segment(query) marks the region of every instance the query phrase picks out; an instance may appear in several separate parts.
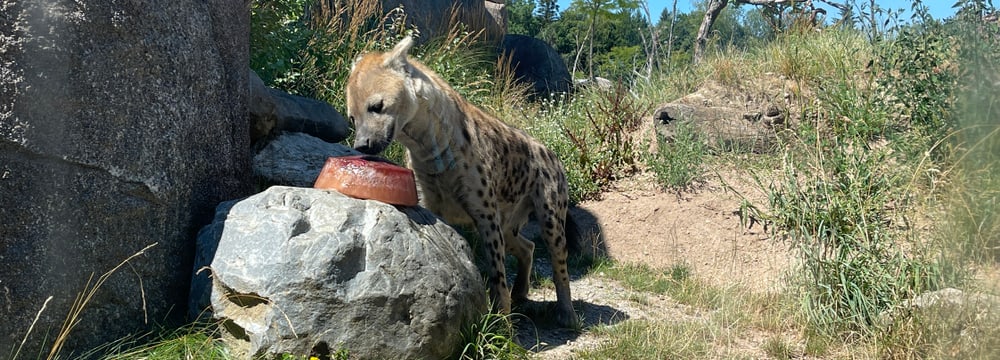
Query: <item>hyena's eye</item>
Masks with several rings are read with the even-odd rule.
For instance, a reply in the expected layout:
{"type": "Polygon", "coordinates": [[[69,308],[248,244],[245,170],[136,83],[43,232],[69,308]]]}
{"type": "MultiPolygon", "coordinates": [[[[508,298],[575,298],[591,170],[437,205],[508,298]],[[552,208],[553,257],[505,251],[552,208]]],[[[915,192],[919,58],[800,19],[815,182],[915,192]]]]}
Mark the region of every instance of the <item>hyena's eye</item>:
{"type": "Polygon", "coordinates": [[[382,112],[384,108],[384,104],[383,100],[380,100],[374,103],[373,103],[368,106],[368,111],[372,113],[378,114],[382,113],[382,112]]]}

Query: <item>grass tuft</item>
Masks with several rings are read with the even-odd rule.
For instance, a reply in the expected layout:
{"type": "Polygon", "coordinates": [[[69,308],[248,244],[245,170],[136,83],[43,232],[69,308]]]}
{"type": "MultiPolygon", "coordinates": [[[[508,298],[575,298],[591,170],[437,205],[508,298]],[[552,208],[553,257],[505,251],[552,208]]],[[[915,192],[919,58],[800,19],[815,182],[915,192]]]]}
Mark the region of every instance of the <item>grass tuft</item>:
{"type": "Polygon", "coordinates": [[[528,359],[528,351],[515,342],[515,331],[512,321],[512,315],[489,313],[482,316],[481,321],[473,324],[463,332],[464,345],[458,357],[463,360],[486,359],[528,359]]]}
{"type": "Polygon", "coordinates": [[[140,336],[119,340],[100,351],[106,353],[104,358],[108,360],[147,359],[151,360],[164,359],[216,359],[221,360],[233,358],[218,336],[218,325],[197,323],[170,330],[165,329],[158,333],[150,333],[140,336]]]}
{"type": "Polygon", "coordinates": [[[654,173],[659,184],[665,188],[682,190],[690,187],[700,179],[703,173],[703,164],[708,154],[708,148],[697,131],[690,125],[686,123],[679,123],[676,129],[674,138],[670,141],[657,133],[657,140],[658,144],[656,153],[646,156],[646,166],[654,173]]]}

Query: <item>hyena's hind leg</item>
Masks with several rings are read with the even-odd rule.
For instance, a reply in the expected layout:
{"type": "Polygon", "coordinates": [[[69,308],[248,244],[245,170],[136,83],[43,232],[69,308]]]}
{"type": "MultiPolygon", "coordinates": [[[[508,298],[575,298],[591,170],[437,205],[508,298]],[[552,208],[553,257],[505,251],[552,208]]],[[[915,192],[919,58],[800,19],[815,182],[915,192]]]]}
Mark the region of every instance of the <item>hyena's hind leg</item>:
{"type": "Polygon", "coordinates": [[[535,244],[531,241],[523,237],[520,232],[527,219],[527,212],[521,211],[516,211],[512,218],[507,221],[503,229],[506,251],[517,259],[517,271],[511,294],[513,304],[520,304],[526,302],[529,289],[533,262],[533,255],[535,244]]]}
{"type": "Polygon", "coordinates": [[[569,283],[569,274],[567,261],[568,257],[568,248],[566,232],[566,221],[568,201],[564,191],[562,195],[554,191],[546,195],[538,197],[536,203],[536,213],[543,237],[548,247],[552,269],[552,279],[556,289],[557,299],[556,320],[559,325],[570,328],[575,327],[578,323],[578,319],[573,307],[569,283]]]}

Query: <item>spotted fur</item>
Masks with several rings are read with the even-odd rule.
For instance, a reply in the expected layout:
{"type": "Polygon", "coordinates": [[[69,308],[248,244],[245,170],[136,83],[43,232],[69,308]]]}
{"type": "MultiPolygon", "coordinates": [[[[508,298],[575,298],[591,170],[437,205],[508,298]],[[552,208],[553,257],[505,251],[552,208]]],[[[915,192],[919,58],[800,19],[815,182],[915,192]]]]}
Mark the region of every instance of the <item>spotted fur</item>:
{"type": "Polygon", "coordinates": [[[398,140],[407,150],[407,165],[413,169],[422,196],[421,204],[451,223],[472,223],[481,236],[488,265],[487,276],[495,310],[509,314],[512,302],[527,301],[534,244],[519,233],[532,212],[540,224],[550,254],[557,297],[557,321],[564,326],[574,326],[578,320],[572,305],[567,266],[567,247],[566,226],[568,203],[567,183],[561,162],[554,153],[522,131],[506,124],[466,101],[433,71],[407,55],[414,40],[406,37],[389,52],[368,54],[355,61],[346,89],[348,114],[356,129],[355,148],[364,153],[377,154],[384,150],[392,140],[398,140]],[[505,251],[517,258],[517,274],[512,290],[508,288],[504,264],[505,251]]]}

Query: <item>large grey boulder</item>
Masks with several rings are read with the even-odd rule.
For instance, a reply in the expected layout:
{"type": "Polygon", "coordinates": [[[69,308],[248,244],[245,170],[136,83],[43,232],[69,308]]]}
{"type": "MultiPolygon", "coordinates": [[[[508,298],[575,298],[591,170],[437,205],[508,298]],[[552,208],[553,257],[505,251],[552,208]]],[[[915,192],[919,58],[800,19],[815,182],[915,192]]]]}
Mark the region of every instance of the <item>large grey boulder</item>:
{"type": "Polygon", "coordinates": [[[280,90],[268,87],[264,83],[254,71],[248,69],[249,79],[249,91],[250,95],[249,108],[251,120],[251,137],[253,141],[266,138],[270,135],[282,132],[299,132],[306,133],[328,142],[338,142],[348,137],[350,133],[349,126],[343,116],[330,104],[317,100],[290,94],[280,90]]]}
{"type": "Polygon", "coordinates": [[[291,132],[293,133],[283,133],[272,139],[254,156],[253,161],[254,174],[268,183],[274,185],[284,185],[304,187],[310,187],[314,184],[328,157],[335,157],[361,154],[355,150],[338,143],[329,143],[307,134],[291,132]]]}
{"type": "Polygon", "coordinates": [[[565,93],[572,90],[573,82],[569,72],[563,60],[556,50],[546,42],[539,39],[523,35],[509,34],[504,37],[501,47],[501,51],[508,56],[516,78],[520,81],[532,85],[531,89],[534,95],[546,96],[555,93],[565,93]]]}
{"type": "MultiPolygon", "coordinates": [[[[384,359],[439,359],[449,357],[461,343],[462,328],[486,311],[486,291],[466,241],[451,228],[425,209],[414,207],[399,208],[381,202],[349,198],[334,191],[286,187],[274,187],[234,204],[223,204],[214,223],[203,231],[199,241],[199,262],[208,263],[211,274],[211,309],[224,325],[225,337],[238,356],[275,354],[326,355],[341,349],[347,349],[353,358],[384,359]]],[[[195,281],[193,302],[204,301],[207,276],[195,281]]]]}
{"type": "Polygon", "coordinates": [[[247,104],[247,81],[249,10],[245,1],[233,0],[131,2],[82,0],[70,1],[15,0],[2,2],[0,14],[0,292],[0,354],[7,357],[28,332],[37,313],[46,305],[19,355],[31,359],[51,345],[73,302],[93,273],[94,280],[149,244],[158,244],[111,275],[87,303],[60,356],[70,358],[97,345],[155,327],[183,321],[196,231],[211,220],[212,210],[220,201],[245,196],[251,189],[247,104]]]}

